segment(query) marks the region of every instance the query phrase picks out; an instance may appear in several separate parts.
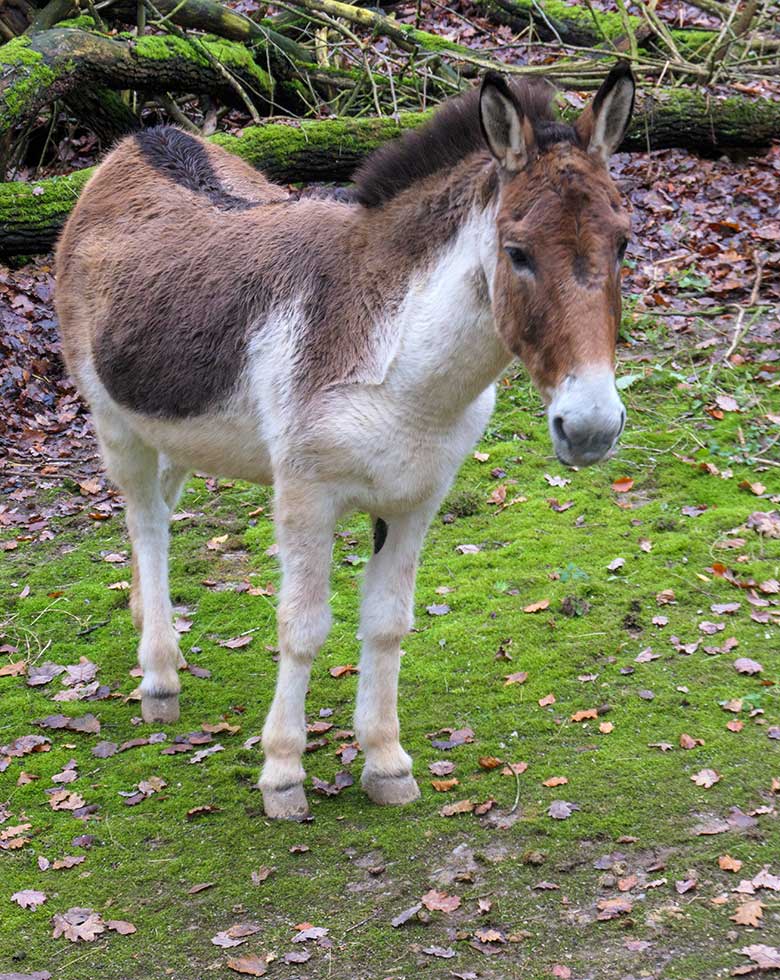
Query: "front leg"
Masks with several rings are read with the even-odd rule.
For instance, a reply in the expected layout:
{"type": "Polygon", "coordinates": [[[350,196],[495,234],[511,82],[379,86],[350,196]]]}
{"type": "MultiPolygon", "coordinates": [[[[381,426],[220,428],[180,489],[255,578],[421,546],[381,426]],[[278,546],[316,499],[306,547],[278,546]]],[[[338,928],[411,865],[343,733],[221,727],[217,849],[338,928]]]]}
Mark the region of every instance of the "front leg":
{"type": "Polygon", "coordinates": [[[277,485],[275,508],[276,535],[282,567],[282,580],[277,611],[278,641],[280,651],[278,677],[274,698],[264,726],[262,739],[265,761],[259,783],[267,816],[277,818],[293,818],[305,816],[308,810],[303,784],[305,776],[301,761],[306,742],[305,701],[313,659],[326,638],[330,628],[329,583],[335,516],[331,497],[322,488],[296,488],[277,485]]]}
{"type": "Polygon", "coordinates": [[[397,710],[398,680],[402,637],[412,628],[415,578],[420,547],[436,506],[430,504],[425,508],[388,522],[378,521],[375,527],[375,547],[380,546],[368,564],[364,578],[360,632],[362,647],[355,719],[356,734],[366,757],[361,784],[372,801],[381,804],[404,804],[417,799],[420,793],[412,774],[412,761],[400,744],[397,710]]]}

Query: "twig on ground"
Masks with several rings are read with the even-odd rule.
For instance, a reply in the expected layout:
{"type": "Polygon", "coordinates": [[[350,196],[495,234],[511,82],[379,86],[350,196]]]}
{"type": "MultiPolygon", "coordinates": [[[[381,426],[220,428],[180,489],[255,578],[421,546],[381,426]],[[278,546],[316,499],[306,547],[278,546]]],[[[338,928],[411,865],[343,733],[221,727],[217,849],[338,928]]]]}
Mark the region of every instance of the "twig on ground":
{"type": "Polygon", "coordinates": [[[747,326],[743,328],[743,324],[747,310],[757,304],[763,276],[763,270],[765,262],[765,255],[755,255],[756,272],[752,290],[747,304],[741,306],[735,322],[732,341],[724,356],[724,363],[732,368],[729,360],[747,331],[747,326]]]}
{"type": "Polygon", "coordinates": [[[161,106],[171,117],[177,124],[187,131],[198,135],[202,135],[201,131],[197,125],[190,120],[169,94],[158,96],[157,100],[161,106]]]}
{"type": "Polygon", "coordinates": [[[378,908],[368,916],[344,930],[344,936],[351,932],[357,929],[361,926],[366,924],[378,915],[380,910],[378,908]]]}
{"type": "Polygon", "coordinates": [[[521,789],[519,774],[515,768],[511,766],[516,782],[516,792],[513,805],[509,812],[510,815],[516,812],[519,804],[521,789]]]}

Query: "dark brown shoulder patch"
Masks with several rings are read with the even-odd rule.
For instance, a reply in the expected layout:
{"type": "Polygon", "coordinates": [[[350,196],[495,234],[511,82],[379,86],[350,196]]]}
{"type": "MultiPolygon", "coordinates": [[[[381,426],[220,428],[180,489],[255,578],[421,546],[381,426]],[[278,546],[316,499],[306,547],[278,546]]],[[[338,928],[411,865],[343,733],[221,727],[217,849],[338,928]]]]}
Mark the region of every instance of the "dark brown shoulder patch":
{"type": "Polygon", "coordinates": [[[249,321],[254,298],[248,289],[249,283],[226,279],[209,283],[208,276],[185,278],[186,270],[175,260],[151,277],[125,264],[118,267],[106,318],[94,348],[95,366],[102,383],[116,402],[141,414],[157,418],[180,419],[200,415],[229,396],[245,364],[249,321]]]}
{"type": "Polygon", "coordinates": [[[163,176],[193,192],[203,196],[214,206],[222,210],[236,211],[256,207],[258,202],[250,201],[232,194],[224,188],[214,171],[204,146],[197,138],[173,126],[158,126],[138,132],[134,138],[147,163],[163,176]]]}

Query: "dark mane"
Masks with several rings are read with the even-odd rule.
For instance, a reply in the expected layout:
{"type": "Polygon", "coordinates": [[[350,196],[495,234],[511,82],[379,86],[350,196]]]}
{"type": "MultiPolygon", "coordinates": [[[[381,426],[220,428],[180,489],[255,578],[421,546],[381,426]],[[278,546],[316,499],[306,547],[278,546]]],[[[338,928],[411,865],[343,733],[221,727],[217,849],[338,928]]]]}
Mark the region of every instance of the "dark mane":
{"type": "MultiPolygon", "coordinates": [[[[483,150],[487,153],[479,118],[479,88],[474,88],[464,94],[445,101],[427,123],[380,147],[357,169],[355,176],[355,199],[365,207],[377,207],[387,202],[415,183],[432,175],[451,168],[473,153],[483,150]]],[[[579,143],[574,128],[557,120],[552,103],[555,88],[543,79],[511,79],[509,84],[518,105],[533,127],[538,149],[543,152],[552,144],[562,142],[579,143]]]]}

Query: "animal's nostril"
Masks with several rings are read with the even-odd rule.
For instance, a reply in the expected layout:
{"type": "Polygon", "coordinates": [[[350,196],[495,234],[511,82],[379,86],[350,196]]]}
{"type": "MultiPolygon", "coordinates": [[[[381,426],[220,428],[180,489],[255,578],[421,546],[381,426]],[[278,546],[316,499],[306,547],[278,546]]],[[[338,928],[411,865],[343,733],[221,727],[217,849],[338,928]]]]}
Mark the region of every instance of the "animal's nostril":
{"type": "Polygon", "coordinates": [[[553,429],[556,437],[562,441],[568,441],[564,428],[563,420],[562,416],[558,415],[553,418],[553,429]]]}

